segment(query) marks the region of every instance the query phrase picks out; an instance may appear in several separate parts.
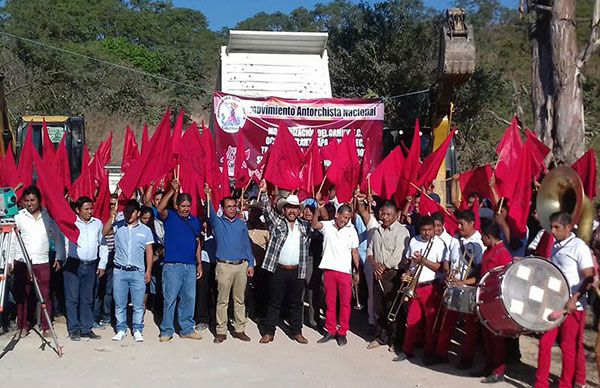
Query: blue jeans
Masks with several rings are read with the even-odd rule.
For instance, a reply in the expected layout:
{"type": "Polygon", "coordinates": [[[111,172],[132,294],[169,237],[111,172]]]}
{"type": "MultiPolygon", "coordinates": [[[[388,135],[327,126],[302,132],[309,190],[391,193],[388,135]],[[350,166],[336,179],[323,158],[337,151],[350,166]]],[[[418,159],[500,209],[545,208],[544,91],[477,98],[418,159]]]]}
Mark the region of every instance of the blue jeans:
{"type": "Polygon", "coordinates": [[[85,334],[91,331],[94,321],[93,311],[94,293],[94,289],[97,279],[96,272],[98,260],[91,262],[83,262],[74,258],[68,258],[64,268],[63,276],[64,278],[65,303],[67,316],[67,325],[69,334],[78,333],[85,334]]]}
{"type": "Polygon", "coordinates": [[[176,305],[178,301],[178,321],[181,329],[180,334],[185,335],[192,333],[194,330],[194,315],[196,287],[196,266],[193,264],[171,263],[165,263],[163,267],[162,278],[162,284],[164,301],[163,310],[163,319],[160,328],[161,336],[172,336],[174,332],[174,318],[176,305]]]}
{"type": "Polygon", "coordinates": [[[104,276],[99,279],[96,283],[96,286],[94,292],[94,318],[96,322],[111,323],[111,316],[113,305],[113,269],[111,264],[106,268],[104,276]]]}
{"type": "Polygon", "coordinates": [[[144,302],[144,298],[146,287],[144,277],[144,271],[126,271],[115,268],[113,272],[113,296],[115,304],[116,331],[127,331],[127,315],[128,295],[130,294],[133,307],[132,327],[134,332],[138,331],[142,332],[144,327],[143,321],[145,309],[144,302]]]}

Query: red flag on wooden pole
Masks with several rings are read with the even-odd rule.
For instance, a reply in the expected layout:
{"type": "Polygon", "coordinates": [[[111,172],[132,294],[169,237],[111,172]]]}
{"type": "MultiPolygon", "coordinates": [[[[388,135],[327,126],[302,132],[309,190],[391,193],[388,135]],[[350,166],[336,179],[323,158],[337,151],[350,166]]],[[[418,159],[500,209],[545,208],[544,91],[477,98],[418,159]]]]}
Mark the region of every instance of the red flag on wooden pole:
{"type": "Polygon", "coordinates": [[[126,128],[123,148],[121,168],[121,172],[126,172],[131,165],[137,158],[139,156],[138,145],[134,133],[129,126],[126,128]]]}
{"type": "Polygon", "coordinates": [[[236,154],[235,158],[234,167],[234,187],[237,189],[245,189],[247,186],[250,180],[249,172],[248,171],[247,160],[249,156],[249,150],[247,152],[243,137],[242,135],[238,133],[237,140],[236,154]]]}
{"type": "Polygon", "coordinates": [[[296,141],[285,125],[280,124],[278,130],[274,143],[270,150],[270,154],[268,162],[265,169],[265,179],[281,189],[292,190],[298,189],[301,185],[300,172],[302,166],[303,156],[301,151],[296,141]]]}
{"type": "Polygon", "coordinates": [[[338,148],[338,151],[333,160],[326,174],[329,181],[335,186],[337,199],[340,203],[352,201],[354,191],[360,180],[360,175],[361,167],[357,152],[356,141],[354,130],[344,137],[338,148]]]}
{"type": "Polygon", "coordinates": [[[303,199],[314,196],[315,186],[319,185],[323,180],[323,165],[320,153],[319,152],[317,132],[316,129],[313,133],[312,140],[304,156],[304,163],[300,174],[302,182],[300,193],[301,199],[303,199]]]}
{"type": "Polygon", "coordinates": [[[597,187],[596,183],[597,169],[595,154],[593,149],[589,149],[586,153],[571,166],[578,174],[582,180],[584,188],[585,194],[591,199],[595,198],[597,194],[597,187]]]}

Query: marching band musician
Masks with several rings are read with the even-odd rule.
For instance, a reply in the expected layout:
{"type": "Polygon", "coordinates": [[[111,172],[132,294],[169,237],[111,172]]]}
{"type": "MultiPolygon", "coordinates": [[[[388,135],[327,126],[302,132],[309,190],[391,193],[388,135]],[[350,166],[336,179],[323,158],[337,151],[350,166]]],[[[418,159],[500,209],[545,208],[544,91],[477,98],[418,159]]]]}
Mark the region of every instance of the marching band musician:
{"type": "MultiPolygon", "coordinates": [[[[482,373],[476,373],[486,376],[481,382],[489,384],[504,381],[506,350],[506,338],[498,336],[493,333],[486,328],[483,328],[482,333],[484,343],[485,355],[485,365],[482,373]]],[[[503,267],[509,265],[512,261],[512,256],[506,247],[501,237],[501,226],[496,223],[489,223],[482,226],[482,240],[484,245],[487,249],[483,255],[481,269],[481,273],[484,274],[497,267],[503,267]]]]}
{"type": "MultiPolygon", "coordinates": [[[[584,351],[583,344],[583,338],[585,323],[585,307],[586,299],[582,297],[586,294],[586,290],[593,281],[594,269],[591,251],[584,241],[578,238],[572,233],[573,223],[571,215],[563,212],[558,212],[550,215],[551,231],[555,239],[552,251],[551,262],[557,266],[566,278],[571,292],[571,296],[562,312],[554,312],[550,315],[558,314],[558,317],[548,317],[549,321],[559,319],[561,314],[566,315],[565,319],[559,327],[546,332],[540,337],[538,353],[538,366],[536,372],[535,388],[544,388],[549,386],[549,375],[552,356],[551,351],[559,332],[561,339],[560,344],[562,356],[562,369],[559,387],[581,387],[585,385],[585,371],[575,372],[577,354],[584,351]]],[[[576,366],[580,368],[585,368],[585,364],[576,366]]]]}
{"type": "Polygon", "coordinates": [[[381,208],[379,212],[381,223],[375,230],[367,250],[367,260],[374,269],[374,279],[373,283],[374,297],[374,312],[377,317],[375,339],[369,343],[368,350],[387,344],[391,352],[399,348],[396,322],[390,322],[387,317],[399,287],[398,266],[402,260],[403,255],[410,240],[410,235],[408,229],[397,221],[398,217],[398,210],[394,202],[388,201],[381,208]]]}
{"type": "MultiPolygon", "coordinates": [[[[425,365],[429,366],[437,364],[446,363],[449,361],[448,354],[451,339],[458,316],[456,312],[448,310],[440,304],[442,311],[437,311],[437,316],[440,322],[436,322],[434,329],[436,333],[436,345],[435,354],[426,360],[425,365]],[[453,325],[443,325],[446,320],[451,321],[453,325]],[[440,333],[436,332],[440,326],[440,333]]],[[[459,240],[451,235],[445,228],[445,220],[444,216],[440,211],[431,215],[434,222],[434,228],[435,234],[443,241],[445,248],[444,258],[442,262],[442,270],[438,273],[444,276],[451,278],[458,267],[461,259],[460,244],[459,240]]],[[[444,289],[442,284],[438,293],[443,296],[444,289]]]]}
{"type": "Polygon", "coordinates": [[[429,215],[419,218],[419,235],[411,239],[405,257],[406,261],[410,261],[409,268],[413,268],[412,275],[416,274],[419,266],[422,266],[421,272],[417,279],[411,279],[418,282],[415,290],[416,296],[409,301],[405,337],[402,351],[393,361],[402,361],[413,357],[415,345],[422,340],[424,344],[424,358],[432,357],[435,347],[435,341],[433,333],[433,328],[439,301],[433,287],[433,282],[436,276],[436,272],[440,270],[445,251],[445,247],[441,239],[434,234],[434,221],[429,215]],[[418,338],[419,332],[423,334],[425,338],[418,338]],[[425,331],[419,330],[424,325],[425,331]]]}
{"type": "MultiPolygon", "coordinates": [[[[475,229],[475,216],[473,212],[469,210],[461,211],[457,216],[458,222],[458,230],[461,255],[465,259],[457,264],[459,276],[465,280],[455,280],[454,284],[458,286],[463,285],[475,285],[479,279],[483,253],[485,250],[480,232],[475,229]]],[[[465,339],[463,345],[461,360],[456,367],[460,370],[466,370],[472,367],[475,348],[479,335],[479,327],[475,314],[466,314],[465,321],[465,339]]],[[[446,349],[448,348],[458,316],[449,312],[447,319],[440,335],[447,342],[446,349]]]]}

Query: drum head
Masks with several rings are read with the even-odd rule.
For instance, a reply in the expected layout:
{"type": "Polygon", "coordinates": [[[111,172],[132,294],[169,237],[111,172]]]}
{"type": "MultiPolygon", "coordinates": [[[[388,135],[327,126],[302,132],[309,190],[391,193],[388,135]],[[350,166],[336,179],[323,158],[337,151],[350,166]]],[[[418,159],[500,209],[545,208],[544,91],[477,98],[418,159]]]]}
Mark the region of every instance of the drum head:
{"type": "Polygon", "coordinates": [[[514,262],[508,266],[502,280],[502,298],[504,305],[510,316],[517,324],[530,331],[537,332],[544,332],[559,326],[562,320],[550,321],[548,319],[551,313],[557,311],[562,311],[570,295],[568,284],[564,276],[556,266],[544,259],[536,257],[529,257],[514,262]]]}

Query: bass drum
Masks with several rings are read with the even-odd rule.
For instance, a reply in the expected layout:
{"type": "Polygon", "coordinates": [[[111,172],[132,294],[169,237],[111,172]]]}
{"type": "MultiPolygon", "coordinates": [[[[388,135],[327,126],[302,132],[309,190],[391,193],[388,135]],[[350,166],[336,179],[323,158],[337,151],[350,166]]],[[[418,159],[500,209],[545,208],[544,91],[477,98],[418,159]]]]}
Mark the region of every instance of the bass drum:
{"type": "Polygon", "coordinates": [[[547,260],[539,257],[527,257],[516,261],[505,267],[498,267],[491,270],[484,275],[477,287],[476,299],[477,313],[481,321],[489,330],[497,335],[507,337],[515,337],[528,332],[546,332],[560,325],[564,317],[555,321],[549,321],[550,313],[558,311],[562,311],[570,295],[568,284],[566,278],[556,266],[547,260]]]}

